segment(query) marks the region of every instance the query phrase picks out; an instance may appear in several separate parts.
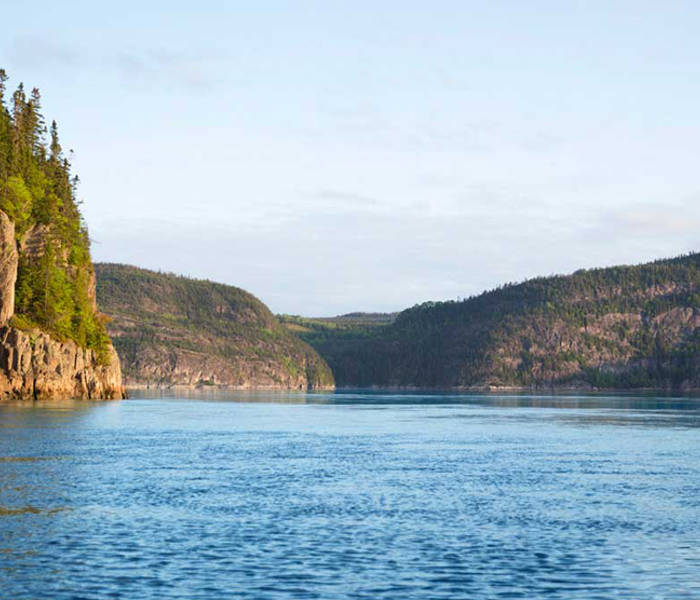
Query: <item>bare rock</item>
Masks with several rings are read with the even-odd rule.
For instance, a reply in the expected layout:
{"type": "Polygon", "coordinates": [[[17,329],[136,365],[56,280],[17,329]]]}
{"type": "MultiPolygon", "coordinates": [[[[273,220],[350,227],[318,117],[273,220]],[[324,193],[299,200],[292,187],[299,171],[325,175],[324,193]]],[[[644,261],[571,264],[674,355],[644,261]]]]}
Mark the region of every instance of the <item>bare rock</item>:
{"type": "Polygon", "coordinates": [[[90,300],[93,312],[98,312],[97,297],[97,282],[96,275],[94,270],[90,270],[90,276],[88,286],[88,296],[90,300]]]}
{"type": "Polygon", "coordinates": [[[38,329],[27,331],[5,326],[0,328],[0,397],[24,399],[114,399],[126,397],[122,383],[119,359],[111,344],[109,348],[109,360],[100,362],[93,350],[82,348],[72,341],[58,341],[38,329]]]}
{"type": "Polygon", "coordinates": [[[4,212],[0,210],[0,325],[6,324],[14,314],[15,298],[15,285],[17,277],[18,259],[18,254],[15,236],[15,228],[14,224],[4,212]]]}
{"type": "MultiPolygon", "coordinates": [[[[14,224],[4,212],[0,211],[0,398],[46,400],[69,399],[112,399],[125,397],[119,359],[112,345],[108,345],[107,358],[101,360],[93,350],[81,347],[71,340],[61,341],[38,329],[26,330],[10,326],[9,321],[14,313],[15,287],[17,277],[18,255],[14,224]]],[[[50,238],[51,229],[45,225],[33,225],[22,237],[19,250],[31,260],[41,256],[50,238]]],[[[97,311],[95,274],[91,269],[88,290],[93,310],[97,311]]]]}

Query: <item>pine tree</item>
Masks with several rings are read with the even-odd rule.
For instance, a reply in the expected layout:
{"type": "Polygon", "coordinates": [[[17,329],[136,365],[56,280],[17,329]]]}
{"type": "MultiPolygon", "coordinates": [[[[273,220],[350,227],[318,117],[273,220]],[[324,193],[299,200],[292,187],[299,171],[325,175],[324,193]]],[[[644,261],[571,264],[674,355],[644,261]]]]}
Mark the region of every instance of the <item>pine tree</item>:
{"type": "Polygon", "coordinates": [[[5,103],[7,75],[0,69],[0,207],[14,222],[18,242],[21,247],[16,288],[16,308],[15,325],[20,326],[38,326],[61,339],[73,339],[81,345],[94,349],[103,360],[108,360],[109,339],[100,318],[93,310],[89,290],[92,267],[89,251],[89,238],[76,201],[78,178],[71,174],[71,162],[63,155],[56,123],[51,122],[48,148],[46,144],[47,126],[41,111],[42,103],[39,89],[33,88],[28,99],[23,83],[19,84],[12,96],[9,109],[5,103]]]}
{"type": "Polygon", "coordinates": [[[35,157],[41,161],[45,160],[46,149],[44,141],[46,133],[46,126],[44,118],[41,112],[41,97],[38,88],[33,88],[31,94],[31,98],[27,104],[27,111],[31,129],[31,139],[32,151],[35,157]]]}
{"type": "Polygon", "coordinates": [[[50,127],[50,137],[49,156],[50,160],[56,164],[60,164],[62,155],[62,150],[61,146],[59,142],[57,125],[55,120],[53,120],[50,127]]]}
{"type": "Polygon", "coordinates": [[[11,124],[10,117],[5,104],[6,83],[8,78],[4,69],[0,69],[0,184],[6,180],[9,175],[10,145],[10,130],[11,124]]]}
{"type": "Polygon", "coordinates": [[[0,69],[0,104],[4,109],[4,97],[6,89],[6,84],[8,77],[4,69],[0,69]]]}

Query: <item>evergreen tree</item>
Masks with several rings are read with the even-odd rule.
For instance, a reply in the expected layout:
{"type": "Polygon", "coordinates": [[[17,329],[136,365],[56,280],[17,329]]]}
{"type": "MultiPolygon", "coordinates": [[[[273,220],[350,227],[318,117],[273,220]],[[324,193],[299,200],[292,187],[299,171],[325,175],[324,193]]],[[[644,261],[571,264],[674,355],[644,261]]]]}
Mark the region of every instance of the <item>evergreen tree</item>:
{"type": "Polygon", "coordinates": [[[0,182],[4,181],[9,175],[10,145],[10,128],[11,124],[10,117],[5,104],[6,83],[8,78],[4,69],[0,69],[0,182]]]}
{"type": "Polygon", "coordinates": [[[83,346],[95,349],[106,360],[109,341],[99,315],[93,311],[89,290],[93,270],[89,252],[89,238],[76,201],[78,178],[72,174],[69,160],[63,156],[56,123],[52,120],[48,149],[46,142],[47,126],[41,111],[41,95],[37,88],[33,88],[28,98],[22,82],[12,95],[11,108],[6,107],[5,98],[7,77],[4,70],[0,70],[0,208],[14,221],[20,255],[16,288],[16,312],[14,324],[18,326],[38,326],[61,339],[72,339],[83,346]]]}

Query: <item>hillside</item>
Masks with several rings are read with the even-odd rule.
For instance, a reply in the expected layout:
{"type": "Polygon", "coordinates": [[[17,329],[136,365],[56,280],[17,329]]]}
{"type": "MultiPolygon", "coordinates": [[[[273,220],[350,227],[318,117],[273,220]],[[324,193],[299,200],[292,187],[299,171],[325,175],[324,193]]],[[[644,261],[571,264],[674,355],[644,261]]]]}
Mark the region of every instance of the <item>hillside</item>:
{"type": "Polygon", "coordinates": [[[95,294],[95,277],[90,255],[89,237],[76,200],[77,177],[72,175],[70,163],[62,151],[55,122],[47,129],[41,110],[41,96],[36,88],[28,95],[20,83],[8,104],[5,98],[7,75],[0,68],[0,396],[28,399],[67,397],[96,398],[119,397],[123,395],[119,361],[105,329],[103,316],[97,310],[95,294]]]}
{"type": "Polygon", "coordinates": [[[97,263],[96,268],[99,305],[112,319],[108,328],[121,358],[126,382],[130,385],[224,385],[239,388],[299,389],[333,387],[333,378],[329,368],[313,349],[284,328],[264,304],[246,291],[227,285],[155,272],[124,265],[97,263]]]}
{"type": "Polygon", "coordinates": [[[390,324],[394,321],[398,313],[372,313],[356,312],[332,317],[305,317],[297,315],[282,314],[277,316],[281,323],[290,331],[298,335],[308,342],[313,345],[321,343],[328,338],[335,339],[346,335],[359,336],[368,334],[376,328],[390,324]]]}
{"type": "Polygon", "coordinates": [[[367,386],[435,388],[527,387],[620,388],[700,388],[700,253],[647,264],[578,271],[572,275],[539,278],[505,286],[459,302],[430,302],[402,311],[393,322],[378,326],[324,326],[322,321],[312,319],[296,325],[300,336],[314,346],[330,365],[339,386],[367,386]]]}

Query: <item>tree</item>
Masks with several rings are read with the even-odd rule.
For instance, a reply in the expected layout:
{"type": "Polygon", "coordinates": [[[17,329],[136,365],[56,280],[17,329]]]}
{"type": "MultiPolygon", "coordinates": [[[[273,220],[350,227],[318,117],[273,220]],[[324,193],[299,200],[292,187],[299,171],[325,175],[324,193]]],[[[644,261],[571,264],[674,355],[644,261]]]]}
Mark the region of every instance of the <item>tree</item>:
{"type": "Polygon", "coordinates": [[[38,326],[61,339],[72,339],[94,350],[107,361],[109,340],[103,325],[93,308],[89,292],[92,269],[89,251],[89,238],[76,201],[77,176],[72,175],[70,161],[63,156],[56,123],[51,121],[49,148],[46,144],[47,126],[41,111],[42,101],[39,90],[34,87],[28,97],[21,82],[12,95],[10,109],[6,107],[5,98],[7,75],[0,69],[0,207],[14,223],[18,242],[22,239],[16,286],[16,323],[26,326],[38,326]]]}

